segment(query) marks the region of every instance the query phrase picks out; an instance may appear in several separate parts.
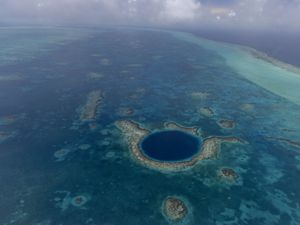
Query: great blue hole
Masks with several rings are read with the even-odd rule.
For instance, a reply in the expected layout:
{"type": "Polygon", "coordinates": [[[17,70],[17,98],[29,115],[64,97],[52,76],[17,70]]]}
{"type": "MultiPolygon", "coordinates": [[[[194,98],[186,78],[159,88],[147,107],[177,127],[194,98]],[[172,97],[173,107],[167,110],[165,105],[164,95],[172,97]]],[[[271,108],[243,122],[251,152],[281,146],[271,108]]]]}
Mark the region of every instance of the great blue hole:
{"type": "Polygon", "coordinates": [[[200,146],[202,143],[201,139],[193,135],[189,134],[185,132],[174,130],[168,130],[164,131],[155,132],[149,135],[142,140],[141,145],[142,150],[145,155],[153,159],[161,161],[183,161],[188,159],[192,157],[199,152],[200,146]]]}

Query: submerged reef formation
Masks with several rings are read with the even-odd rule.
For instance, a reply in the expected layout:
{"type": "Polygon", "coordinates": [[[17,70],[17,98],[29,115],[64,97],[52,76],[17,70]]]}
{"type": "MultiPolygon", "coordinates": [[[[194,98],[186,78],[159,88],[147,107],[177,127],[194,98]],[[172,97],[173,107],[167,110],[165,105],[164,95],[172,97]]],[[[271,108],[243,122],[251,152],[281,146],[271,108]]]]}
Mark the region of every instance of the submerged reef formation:
{"type": "Polygon", "coordinates": [[[87,73],[87,78],[91,80],[98,80],[103,78],[105,76],[101,73],[92,72],[88,74],[87,73]]]}
{"type": "Polygon", "coordinates": [[[143,67],[143,64],[128,64],[127,66],[131,68],[138,68],[143,67]]]}
{"type": "Polygon", "coordinates": [[[100,61],[101,65],[106,66],[112,65],[112,63],[109,59],[105,58],[102,58],[100,61]]]}
{"type": "Polygon", "coordinates": [[[89,93],[87,99],[86,103],[83,107],[80,116],[80,120],[84,122],[94,120],[96,117],[98,107],[101,103],[103,99],[103,95],[101,91],[97,90],[98,91],[93,91],[89,93]]]}
{"type": "Polygon", "coordinates": [[[135,114],[135,110],[132,108],[126,107],[122,107],[118,109],[118,115],[123,116],[131,116],[135,114]]]}
{"type": "Polygon", "coordinates": [[[206,100],[209,96],[210,94],[206,92],[193,92],[192,91],[191,96],[193,99],[206,100]]]}
{"type": "Polygon", "coordinates": [[[83,195],[79,195],[74,197],[71,199],[71,204],[76,207],[80,207],[84,205],[88,200],[89,199],[85,196],[83,195]]]}
{"type": "Polygon", "coordinates": [[[232,129],[234,128],[236,124],[235,121],[231,120],[222,119],[222,120],[217,121],[217,123],[221,128],[226,129],[232,129]]]}
{"type": "Polygon", "coordinates": [[[199,156],[199,160],[216,159],[218,158],[222,143],[232,143],[247,144],[247,142],[239,138],[235,137],[209,137],[204,140],[201,153],[199,156]]]}
{"type": "Polygon", "coordinates": [[[59,150],[58,149],[55,153],[54,151],[54,157],[55,157],[57,162],[63,161],[65,158],[71,151],[70,149],[63,148],[59,150]]]}
{"type": "MultiPolygon", "coordinates": [[[[222,143],[233,143],[245,144],[246,142],[236,137],[209,137],[204,140],[202,146],[200,146],[197,154],[187,160],[170,162],[171,161],[161,161],[155,160],[145,155],[141,147],[141,141],[147,136],[152,133],[151,131],[140,126],[142,125],[130,120],[122,120],[115,122],[115,124],[125,138],[128,144],[131,155],[134,160],[145,166],[149,168],[154,169],[161,171],[173,171],[184,170],[189,169],[193,167],[199,162],[203,160],[213,160],[218,158],[222,143]]],[[[180,130],[191,134],[196,135],[201,139],[201,135],[195,127],[184,127],[173,122],[165,123],[165,129],[169,129],[180,130]]]]}
{"type": "Polygon", "coordinates": [[[199,109],[199,113],[203,115],[203,116],[210,117],[214,116],[215,113],[214,112],[210,107],[203,107],[199,109]]]}
{"type": "Polygon", "coordinates": [[[250,113],[249,112],[253,111],[255,107],[254,104],[246,103],[245,104],[241,104],[239,107],[242,111],[246,112],[250,113]]]}
{"type": "Polygon", "coordinates": [[[201,129],[200,129],[197,127],[188,127],[180,125],[175,122],[171,122],[173,121],[164,123],[164,126],[166,129],[177,130],[193,134],[193,135],[197,135],[201,136],[201,129]]]}
{"type": "Polygon", "coordinates": [[[162,207],[162,213],[168,221],[178,223],[183,221],[189,212],[189,210],[185,202],[181,199],[177,197],[172,196],[168,196],[163,202],[162,207]]]}
{"type": "Polygon", "coordinates": [[[5,141],[10,138],[14,137],[15,136],[17,132],[10,132],[0,131],[0,143],[4,142],[5,141]]]}
{"type": "Polygon", "coordinates": [[[144,88],[140,88],[142,87],[135,89],[134,91],[130,93],[128,97],[131,99],[135,100],[140,99],[143,97],[146,91],[146,89],[144,88]]]}
{"type": "Polygon", "coordinates": [[[18,131],[17,130],[13,130],[13,126],[12,128],[11,125],[14,125],[16,121],[20,119],[25,117],[25,114],[21,114],[17,115],[13,115],[1,116],[0,119],[0,143],[1,143],[11,138],[15,137],[18,133],[18,131]]]}
{"type": "Polygon", "coordinates": [[[219,177],[223,180],[230,183],[234,183],[239,176],[238,175],[232,168],[222,167],[224,168],[221,168],[218,172],[218,177],[219,177]]]}
{"type": "Polygon", "coordinates": [[[25,117],[23,116],[25,115],[6,115],[8,116],[4,116],[0,117],[0,126],[5,126],[10,125],[14,123],[21,118],[25,117]]]}
{"type": "Polygon", "coordinates": [[[16,74],[12,74],[10,75],[0,75],[0,81],[18,81],[23,79],[20,75],[16,74]]]}
{"type": "Polygon", "coordinates": [[[286,138],[278,137],[267,137],[267,139],[272,140],[276,140],[284,143],[289,145],[300,149],[300,142],[294,141],[286,138]]]}
{"type": "Polygon", "coordinates": [[[72,195],[70,191],[56,191],[57,196],[54,199],[56,207],[60,208],[62,212],[66,211],[67,210],[72,206],[78,209],[86,209],[85,204],[86,206],[87,202],[91,199],[91,196],[87,195],[88,194],[72,195]]]}
{"type": "Polygon", "coordinates": [[[254,57],[258,59],[264,60],[265,61],[277,67],[283,68],[289,71],[296,73],[300,73],[300,69],[299,68],[295,66],[284,62],[270,56],[267,53],[263,52],[260,51],[250,47],[243,46],[239,46],[239,48],[249,53],[254,57]]]}
{"type": "Polygon", "coordinates": [[[81,150],[87,150],[91,148],[91,145],[89,144],[82,144],[77,147],[81,150]]]}

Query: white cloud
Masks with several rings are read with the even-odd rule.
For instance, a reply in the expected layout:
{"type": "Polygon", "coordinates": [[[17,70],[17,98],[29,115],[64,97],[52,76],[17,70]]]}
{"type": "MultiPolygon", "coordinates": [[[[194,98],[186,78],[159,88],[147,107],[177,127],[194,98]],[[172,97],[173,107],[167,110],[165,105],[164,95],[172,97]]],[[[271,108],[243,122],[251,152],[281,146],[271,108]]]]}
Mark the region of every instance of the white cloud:
{"type": "Polygon", "coordinates": [[[258,27],[263,28],[280,26],[300,30],[300,25],[296,22],[300,20],[300,0],[242,0],[236,1],[230,4],[214,5],[203,2],[201,5],[201,0],[0,0],[0,23],[13,22],[21,22],[26,21],[34,23],[38,21],[57,24],[71,23],[88,24],[116,24],[166,26],[171,26],[175,25],[180,26],[186,25],[197,26],[213,26],[217,25],[237,27],[258,27]]]}
{"type": "Polygon", "coordinates": [[[236,16],[236,12],[232,10],[228,13],[229,18],[230,17],[235,17],[236,16]]]}
{"type": "Polygon", "coordinates": [[[177,22],[188,21],[186,22],[192,21],[198,17],[199,15],[200,17],[201,10],[201,6],[199,2],[195,2],[194,0],[165,0],[164,5],[163,11],[159,14],[162,19],[165,19],[170,22],[177,22]]]}

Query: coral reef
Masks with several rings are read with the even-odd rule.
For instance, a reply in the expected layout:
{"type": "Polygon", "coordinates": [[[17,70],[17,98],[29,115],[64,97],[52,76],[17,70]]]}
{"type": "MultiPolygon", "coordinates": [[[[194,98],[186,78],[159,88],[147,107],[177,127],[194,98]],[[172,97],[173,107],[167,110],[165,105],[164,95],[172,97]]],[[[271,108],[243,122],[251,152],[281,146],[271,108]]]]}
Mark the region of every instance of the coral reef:
{"type": "Polygon", "coordinates": [[[231,168],[224,167],[222,168],[218,171],[218,177],[219,177],[223,180],[228,182],[231,183],[235,182],[238,177],[238,174],[231,168]]]}
{"type": "Polygon", "coordinates": [[[209,117],[215,116],[214,115],[214,111],[209,107],[203,107],[199,109],[199,113],[204,116],[209,117]]]}
{"type": "Polygon", "coordinates": [[[205,139],[203,143],[202,150],[199,156],[199,160],[216,159],[218,158],[222,143],[231,143],[235,144],[236,143],[242,144],[246,144],[248,143],[239,138],[235,137],[209,137],[205,139]]]}
{"type": "Polygon", "coordinates": [[[80,120],[83,121],[90,121],[95,119],[96,118],[97,110],[103,99],[103,95],[101,91],[97,90],[99,91],[93,91],[88,94],[87,101],[85,105],[83,107],[80,116],[80,120]]]}
{"type": "Polygon", "coordinates": [[[241,104],[239,107],[242,111],[246,112],[250,113],[249,112],[253,111],[255,107],[254,104],[246,103],[245,104],[241,104]]]}
{"type": "MultiPolygon", "coordinates": [[[[151,133],[151,131],[147,129],[143,128],[137,123],[133,121],[129,120],[121,120],[114,123],[122,133],[126,140],[131,154],[133,159],[138,162],[147,167],[161,171],[173,171],[184,170],[189,169],[195,166],[199,161],[204,160],[212,160],[218,158],[222,143],[236,143],[245,144],[246,142],[238,138],[234,137],[211,137],[204,139],[203,144],[196,155],[186,161],[167,162],[163,161],[157,161],[150,158],[144,154],[141,148],[140,143],[145,137],[151,133]]],[[[169,122],[165,124],[165,127],[175,129],[182,129],[187,132],[194,132],[191,134],[198,134],[198,129],[194,128],[186,128],[173,122],[169,122]]]]}
{"type": "Polygon", "coordinates": [[[210,94],[206,92],[193,92],[192,91],[191,96],[193,99],[206,100],[209,96],[210,94]]]}
{"type": "Polygon", "coordinates": [[[127,107],[122,107],[118,109],[118,115],[123,116],[130,116],[134,115],[135,111],[134,109],[127,107]]]}
{"type": "Polygon", "coordinates": [[[163,201],[162,208],[162,212],[166,219],[172,222],[178,223],[184,220],[184,219],[187,215],[189,212],[188,208],[184,201],[183,200],[173,196],[169,196],[163,201]]]}
{"type": "Polygon", "coordinates": [[[84,205],[88,200],[89,199],[85,196],[83,195],[79,195],[74,197],[71,199],[71,204],[76,207],[80,207],[84,205]]]}
{"type": "Polygon", "coordinates": [[[177,123],[172,121],[170,122],[166,122],[164,123],[164,127],[167,129],[177,130],[189,133],[196,135],[201,135],[201,130],[197,127],[188,127],[180,125],[177,123]]]}
{"type": "Polygon", "coordinates": [[[0,131],[0,143],[4,142],[5,141],[10,138],[14,137],[15,136],[17,132],[10,132],[0,131]]]}
{"type": "Polygon", "coordinates": [[[65,158],[71,151],[72,150],[64,148],[59,150],[57,150],[54,154],[55,159],[56,157],[56,161],[63,161],[65,158]]]}
{"type": "Polygon", "coordinates": [[[7,116],[0,117],[0,125],[4,125],[4,126],[13,124],[17,120],[21,117],[17,115],[9,115],[7,116]]]}
{"type": "Polygon", "coordinates": [[[112,63],[109,59],[105,58],[104,58],[100,60],[101,65],[106,66],[112,65],[112,63]]]}
{"type": "Polygon", "coordinates": [[[91,145],[89,144],[82,144],[77,147],[81,150],[87,150],[91,148],[91,145]]]}
{"type": "Polygon", "coordinates": [[[133,68],[138,68],[143,67],[143,64],[128,64],[128,67],[133,68]]]}
{"type": "Polygon", "coordinates": [[[267,139],[272,140],[277,140],[281,142],[285,143],[289,145],[300,149],[300,142],[294,141],[286,138],[278,137],[267,137],[267,139]]]}
{"type": "Polygon", "coordinates": [[[91,199],[91,196],[90,196],[86,194],[82,194],[74,196],[73,197],[70,191],[57,191],[55,192],[58,196],[54,198],[54,200],[56,203],[56,207],[60,208],[62,212],[63,212],[69,209],[70,206],[77,207],[75,208],[82,209],[86,209],[85,206],[87,202],[91,199]]]}
{"type": "Polygon", "coordinates": [[[88,74],[87,73],[87,78],[91,80],[98,80],[104,77],[105,76],[101,73],[92,72],[88,74]]]}
{"type": "Polygon", "coordinates": [[[231,120],[222,119],[222,120],[217,121],[217,123],[221,128],[226,129],[233,129],[235,127],[236,123],[235,121],[231,120]]]}

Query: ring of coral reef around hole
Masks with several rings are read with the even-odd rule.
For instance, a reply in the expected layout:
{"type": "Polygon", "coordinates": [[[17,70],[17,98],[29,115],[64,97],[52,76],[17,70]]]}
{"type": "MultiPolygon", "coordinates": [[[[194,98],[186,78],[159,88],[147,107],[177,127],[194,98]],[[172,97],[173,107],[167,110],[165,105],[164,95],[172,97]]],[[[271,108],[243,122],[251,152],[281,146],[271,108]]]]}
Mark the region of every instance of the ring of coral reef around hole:
{"type": "Polygon", "coordinates": [[[130,120],[120,120],[115,122],[115,124],[120,131],[127,142],[132,159],[144,166],[153,169],[163,172],[168,172],[186,170],[191,169],[203,160],[216,160],[221,149],[222,143],[242,144],[246,144],[247,142],[237,137],[221,136],[212,136],[204,138],[200,128],[196,127],[186,127],[174,122],[166,122],[161,130],[157,131],[152,131],[143,127],[137,122],[130,120]]]}

